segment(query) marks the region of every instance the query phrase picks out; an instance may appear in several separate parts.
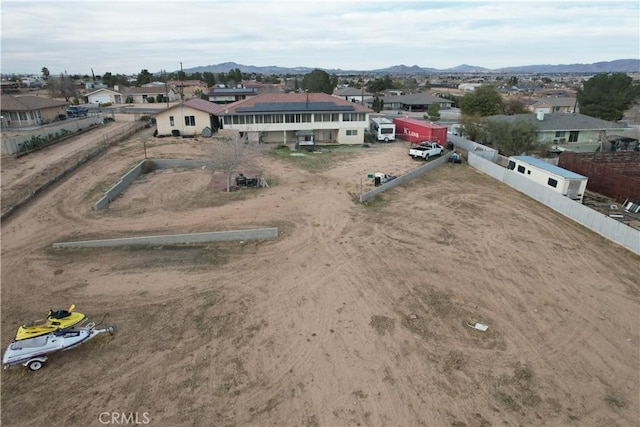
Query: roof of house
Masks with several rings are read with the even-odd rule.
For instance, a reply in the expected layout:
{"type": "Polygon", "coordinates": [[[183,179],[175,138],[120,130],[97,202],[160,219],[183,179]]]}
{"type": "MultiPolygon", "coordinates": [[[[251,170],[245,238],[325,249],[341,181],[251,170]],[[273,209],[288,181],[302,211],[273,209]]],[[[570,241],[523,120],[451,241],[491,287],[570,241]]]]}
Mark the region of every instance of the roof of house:
{"type": "Polygon", "coordinates": [[[373,110],[352,102],[324,93],[295,93],[264,93],[242,100],[227,104],[224,108],[226,114],[265,112],[336,112],[341,111],[364,112],[366,113],[373,112],[373,110]]]}
{"type": "Polygon", "coordinates": [[[513,156],[512,158],[528,164],[530,165],[554,174],[561,177],[569,179],[587,179],[587,177],[580,175],[576,173],[559,167],[546,162],[540,159],[530,156],[513,156]]]}
{"type": "Polygon", "coordinates": [[[239,95],[256,94],[258,93],[256,88],[216,88],[211,89],[208,93],[209,96],[214,96],[218,95],[222,96],[239,95]]]}
{"type": "Polygon", "coordinates": [[[346,87],[344,88],[339,88],[334,91],[333,95],[336,96],[373,96],[373,94],[366,91],[362,92],[362,89],[351,87],[346,87]]]}
{"type": "Polygon", "coordinates": [[[544,114],[543,120],[538,120],[536,114],[531,113],[527,114],[505,115],[497,115],[485,117],[489,120],[504,121],[511,123],[521,121],[525,121],[531,123],[540,131],[555,131],[562,130],[564,131],[595,130],[625,129],[625,125],[607,121],[578,113],[564,113],[544,114]]]}
{"type": "Polygon", "coordinates": [[[386,103],[400,103],[408,105],[423,105],[435,103],[453,103],[453,101],[446,99],[438,97],[425,93],[420,93],[416,94],[397,95],[389,96],[384,96],[380,98],[386,103]]]}
{"type": "Polygon", "coordinates": [[[532,101],[532,105],[543,104],[545,103],[554,106],[565,106],[572,107],[576,105],[576,98],[568,97],[551,97],[547,98],[540,98],[532,101]]]}
{"type": "Polygon", "coordinates": [[[200,80],[183,80],[185,81],[177,80],[171,80],[166,83],[170,86],[178,86],[186,87],[190,86],[203,87],[207,87],[206,83],[200,80]]]}
{"type": "Polygon", "coordinates": [[[46,108],[65,106],[70,104],[69,102],[47,98],[30,95],[18,96],[3,94],[0,100],[0,107],[2,111],[31,111],[46,108]]]}
{"type": "Polygon", "coordinates": [[[188,107],[214,115],[218,115],[225,111],[225,106],[213,103],[209,101],[197,98],[193,98],[186,101],[184,103],[175,105],[165,109],[162,111],[164,112],[182,107],[188,107]]]}

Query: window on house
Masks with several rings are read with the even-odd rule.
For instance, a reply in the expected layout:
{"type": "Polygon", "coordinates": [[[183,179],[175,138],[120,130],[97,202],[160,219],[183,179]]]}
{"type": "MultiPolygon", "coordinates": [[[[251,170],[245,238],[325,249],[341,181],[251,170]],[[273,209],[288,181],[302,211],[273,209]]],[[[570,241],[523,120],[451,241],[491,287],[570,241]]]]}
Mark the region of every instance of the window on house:
{"type": "Polygon", "coordinates": [[[565,137],[566,132],[564,131],[556,131],[555,136],[557,138],[565,137]]]}
{"type": "Polygon", "coordinates": [[[188,126],[195,126],[195,116],[185,116],[185,125],[188,126]]]}
{"type": "Polygon", "coordinates": [[[346,135],[349,136],[356,136],[357,134],[357,130],[346,130],[346,135]]]}
{"type": "Polygon", "coordinates": [[[147,97],[149,96],[146,95],[142,95],[142,99],[144,103],[145,102],[147,101],[147,97]]]}
{"type": "Polygon", "coordinates": [[[174,121],[174,116],[169,116],[170,126],[170,127],[174,127],[175,126],[174,121]]]}
{"type": "Polygon", "coordinates": [[[558,183],[558,181],[552,178],[548,178],[548,185],[554,188],[556,188],[558,183]]]}
{"type": "Polygon", "coordinates": [[[524,174],[526,169],[525,168],[524,166],[520,165],[517,167],[517,171],[520,173],[524,174]]]}
{"type": "Polygon", "coordinates": [[[577,142],[578,140],[579,131],[570,131],[569,136],[569,142],[577,142]]]}

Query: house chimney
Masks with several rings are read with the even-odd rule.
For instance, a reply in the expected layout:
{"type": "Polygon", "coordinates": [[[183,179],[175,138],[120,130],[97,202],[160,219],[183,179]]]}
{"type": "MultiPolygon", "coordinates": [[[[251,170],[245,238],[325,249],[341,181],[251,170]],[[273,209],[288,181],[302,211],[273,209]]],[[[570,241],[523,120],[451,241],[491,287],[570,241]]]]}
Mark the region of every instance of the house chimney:
{"type": "Polygon", "coordinates": [[[544,120],[544,115],[545,115],[544,111],[538,111],[537,114],[537,120],[542,121],[544,120]]]}

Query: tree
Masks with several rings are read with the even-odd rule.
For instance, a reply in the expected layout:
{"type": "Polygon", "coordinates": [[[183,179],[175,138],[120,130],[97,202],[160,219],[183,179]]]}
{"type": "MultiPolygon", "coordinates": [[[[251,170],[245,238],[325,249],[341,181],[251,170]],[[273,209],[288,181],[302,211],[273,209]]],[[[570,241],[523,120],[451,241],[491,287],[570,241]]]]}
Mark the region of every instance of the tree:
{"type": "Polygon", "coordinates": [[[516,86],[518,85],[518,81],[517,77],[513,76],[511,76],[508,82],[508,86],[511,87],[516,86]]]}
{"type": "Polygon", "coordinates": [[[441,117],[440,112],[440,105],[437,103],[433,103],[429,105],[426,116],[427,116],[430,121],[436,121],[440,120],[441,117]]]}
{"type": "Polygon", "coordinates": [[[137,83],[136,81],[137,86],[139,86],[153,82],[152,81],[152,76],[147,69],[142,69],[140,73],[138,74],[137,79],[137,83]]]}
{"type": "Polygon", "coordinates": [[[112,87],[114,84],[114,78],[111,72],[105,72],[102,78],[103,83],[109,87],[112,87]]]}
{"type": "Polygon", "coordinates": [[[485,119],[483,125],[485,128],[485,141],[495,147],[502,155],[509,156],[523,154],[529,154],[533,151],[538,151],[539,145],[537,141],[538,132],[535,126],[530,122],[523,120],[518,120],[514,124],[506,121],[490,120],[485,119]]]}
{"type": "Polygon", "coordinates": [[[304,75],[302,82],[302,88],[311,92],[332,94],[335,86],[332,77],[328,73],[324,71],[319,69],[315,69],[310,73],[304,75]]]}
{"type": "Polygon", "coordinates": [[[379,113],[383,108],[384,103],[382,99],[381,99],[377,96],[375,96],[372,103],[372,109],[377,113],[379,113]]]}
{"type": "Polygon", "coordinates": [[[485,128],[481,122],[481,118],[479,114],[475,114],[473,115],[463,115],[460,120],[460,135],[464,136],[469,139],[477,142],[484,141],[486,132],[485,128]]]}
{"type": "Polygon", "coordinates": [[[241,136],[238,134],[230,138],[221,139],[212,144],[211,155],[211,161],[214,171],[219,171],[225,173],[227,178],[227,192],[230,190],[232,177],[235,172],[242,168],[248,168],[255,167],[254,161],[266,150],[266,145],[262,145],[257,143],[250,143],[246,136],[241,136]]]}
{"type": "Polygon", "coordinates": [[[68,102],[76,93],[73,81],[67,74],[61,73],[59,77],[49,79],[48,86],[51,96],[55,98],[64,98],[68,102]]]}
{"type": "Polygon", "coordinates": [[[520,100],[511,98],[504,102],[504,104],[502,113],[506,115],[511,115],[528,113],[529,111],[524,103],[520,100]]]}
{"type": "Polygon", "coordinates": [[[610,74],[598,74],[585,82],[582,89],[578,90],[577,99],[580,109],[580,113],[605,120],[612,121],[618,121],[624,116],[624,112],[640,97],[640,85],[634,84],[631,77],[623,73],[614,73],[610,74]]]}
{"type": "Polygon", "coordinates": [[[386,75],[385,77],[372,80],[368,81],[365,86],[367,91],[371,93],[379,93],[387,89],[390,89],[394,87],[393,81],[391,80],[390,76],[386,75]]]}
{"type": "Polygon", "coordinates": [[[207,85],[207,87],[211,87],[215,85],[216,83],[216,81],[215,74],[211,72],[204,72],[203,75],[203,80],[207,85]]]}
{"type": "Polygon", "coordinates": [[[48,80],[50,73],[47,67],[43,67],[41,71],[43,76],[43,80],[48,80]]]}
{"type": "Polygon", "coordinates": [[[478,87],[472,92],[465,95],[460,99],[459,105],[462,114],[469,115],[477,114],[483,117],[493,115],[500,114],[504,108],[504,103],[502,97],[495,88],[491,86],[484,85],[478,87]]]}

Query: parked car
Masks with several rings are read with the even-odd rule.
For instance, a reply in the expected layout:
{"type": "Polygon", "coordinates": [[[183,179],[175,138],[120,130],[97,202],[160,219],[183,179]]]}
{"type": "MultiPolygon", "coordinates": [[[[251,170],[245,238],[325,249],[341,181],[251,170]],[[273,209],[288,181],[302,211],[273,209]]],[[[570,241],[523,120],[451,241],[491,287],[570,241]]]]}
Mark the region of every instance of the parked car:
{"type": "Polygon", "coordinates": [[[429,157],[442,154],[444,150],[442,146],[435,142],[424,141],[418,146],[413,145],[409,150],[409,155],[415,159],[420,158],[427,160],[429,159],[429,157]]]}
{"type": "Polygon", "coordinates": [[[68,117],[78,117],[87,116],[88,114],[88,109],[85,107],[72,105],[72,106],[67,107],[66,112],[68,117]]]}

